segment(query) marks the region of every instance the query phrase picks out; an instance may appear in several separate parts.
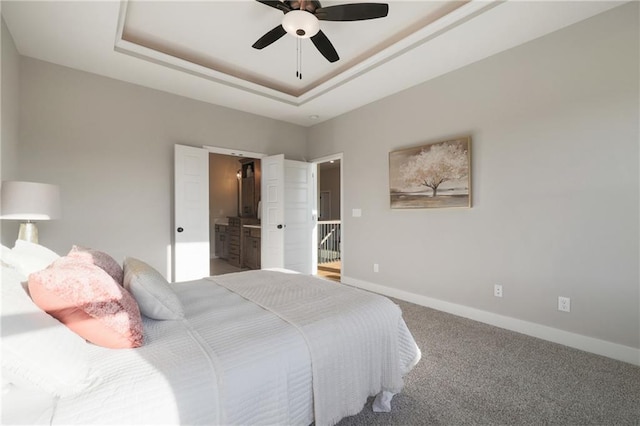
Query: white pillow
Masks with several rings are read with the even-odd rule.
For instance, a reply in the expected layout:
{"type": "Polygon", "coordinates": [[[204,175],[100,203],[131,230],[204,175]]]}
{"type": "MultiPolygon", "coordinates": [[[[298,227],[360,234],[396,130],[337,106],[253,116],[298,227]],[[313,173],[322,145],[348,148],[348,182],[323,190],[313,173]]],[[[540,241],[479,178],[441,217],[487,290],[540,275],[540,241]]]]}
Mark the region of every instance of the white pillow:
{"type": "Polygon", "coordinates": [[[3,245],[0,245],[0,262],[1,266],[19,270],[20,268],[19,264],[18,264],[17,260],[13,254],[11,249],[3,245]]]}
{"type": "Polygon", "coordinates": [[[182,305],[179,299],[165,278],[157,271],[146,263],[134,258],[126,258],[124,262],[124,287],[131,292],[137,302],[142,314],[150,318],[160,320],[175,320],[184,318],[184,313],[182,305]]]}
{"type": "Polygon", "coordinates": [[[58,254],[47,248],[41,245],[22,240],[16,240],[15,246],[11,251],[12,257],[19,266],[22,274],[28,277],[31,273],[39,271],[44,269],[60,257],[58,254]]]}
{"type": "Polygon", "coordinates": [[[44,312],[33,303],[21,281],[25,278],[11,268],[2,267],[1,299],[2,341],[2,376],[4,381],[12,383],[22,388],[38,389],[56,396],[66,396],[74,394],[89,386],[88,346],[84,340],[58,321],[44,312]]]}
{"type": "Polygon", "coordinates": [[[4,425],[49,425],[55,408],[55,397],[48,393],[21,388],[10,384],[5,389],[3,386],[2,405],[2,409],[0,423],[4,425]]]}

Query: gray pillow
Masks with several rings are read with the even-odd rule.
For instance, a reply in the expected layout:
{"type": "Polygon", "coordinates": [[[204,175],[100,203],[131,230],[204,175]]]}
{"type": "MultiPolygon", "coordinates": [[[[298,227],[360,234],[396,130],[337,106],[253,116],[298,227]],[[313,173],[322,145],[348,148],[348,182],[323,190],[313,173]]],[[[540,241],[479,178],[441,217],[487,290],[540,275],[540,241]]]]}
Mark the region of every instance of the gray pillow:
{"type": "Polygon", "coordinates": [[[156,270],[144,262],[134,258],[126,258],[124,261],[124,287],[131,292],[138,304],[142,314],[149,318],[160,320],[175,320],[184,318],[184,312],[182,304],[166,279],[156,270]]]}

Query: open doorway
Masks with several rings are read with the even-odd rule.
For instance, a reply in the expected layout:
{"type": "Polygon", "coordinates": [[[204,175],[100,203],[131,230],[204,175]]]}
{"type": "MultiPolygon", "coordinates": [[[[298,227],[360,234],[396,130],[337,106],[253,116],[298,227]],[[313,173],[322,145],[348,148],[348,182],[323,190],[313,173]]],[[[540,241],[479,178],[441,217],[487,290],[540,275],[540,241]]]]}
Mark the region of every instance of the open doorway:
{"type": "Polygon", "coordinates": [[[209,189],[210,275],[218,275],[252,269],[260,269],[260,159],[216,153],[209,153],[209,189]]]}
{"type": "MultiPolygon", "coordinates": [[[[217,159],[227,163],[218,163],[212,160],[209,164],[209,207],[206,218],[210,244],[207,244],[207,253],[211,249],[208,257],[216,262],[219,260],[241,269],[259,269],[261,265],[264,233],[259,212],[264,212],[264,206],[261,210],[261,182],[268,177],[262,169],[266,154],[232,150],[204,145],[204,150],[209,151],[210,159],[217,159]],[[232,253],[233,237],[229,231],[232,222],[242,221],[239,227],[242,233],[241,241],[245,242],[245,237],[255,238],[253,256],[247,256],[253,261],[257,261],[255,268],[248,267],[244,249],[239,256],[240,265],[233,265],[230,261],[232,253]],[[255,197],[249,209],[243,207],[242,184],[245,179],[255,177],[254,183],[255,197]],[[247,220],[257,222],[251,224],[243,222],[247,220]],[[250,168],[247,161],[254,161],[250,168]]],[[[316,198],[312,195],[308,201],[308,218],[317,215],[320,188],[324,189],[323,196],[328,196],[321,222],[335,222],[328,231],[323,231],[320,262],[323,269],[332,268],[329,272],[333,279],[339,281],[343,262],[341,211],[342,205],[342,154],[335,154],[312,162],[320,167],[308,168],[308,183],[315,187],[316,198]],[[315,177],[313,170],[319,170],[315,177]]],[[[313,220],[312,235],[306,244],[309,249],[310,261],[309,273],[316,273],[318,243],[315,222],[313,220]]],[[[303,176],[294,160],[284,160],[284,166],[289,172],[281,171],[284,177],[294,178],[303,176]]],[[[277,198],[284,200],[288,188],[290,192],[298,188],[296,179],[290,180],[284,179],[284,193],[277,198]]],[[[212,267],[211,274],[234,271],[234,269],[212,267]]],[[[278,168],[270,167],[269,171],[276,172],[278,168]]],[[[290,231],[294,228],[292,223],[286,230],[290,231]]],[[[294,195],[293,201],[298,192],[288,195],[294,195]]]]}
{"type": "Polygon", "coordinates": [[[341,282],[342,260],[342,198],[342,163],[341,154],[316,161],[317,165],[317,173],[318,197],[317,204],[318,208],[317,239],[318,250],[317,269],[317,275],[337,282],[341,282]]]}
{"type": "Polygon", "coordinates": [[[250,269],[273,268],[286,268],[306,274],[316,273],[317,260],[316,253],[316,193],[315,176],[316,164],[285,159],[283,154],[268,156],[264,154],[209,146],[200,148],[176,144],[174,150],[174,214],[173,277],[174,281],[187,281],[211,274],[210,262],[218,250],[225,252],[224,244],[218,244],[221,240],[228,241],[228,263],[241,262],[250,269]],[[239,181],[244,189],[244,179],[253,180],[253,197],[247,196],[248,204],[244,204],[246,191],[235,192],[235,208],[220,208],[218,203],[210,203],[211,194],[208,188],[217,186],[217,179],[209,173],[209,153],[235,157],[233,165],[225,174],[223,179],[234,183],[229,186],[236,189],[239,181]],[[226,227],[226,238],[216,237],[216,227],[223,234],[226,227]],[[243,245],[239,252],[233,253],[234,245],[243,245]],[[241,167],[232,173],[236,167],[236,160],[241,167]]]}

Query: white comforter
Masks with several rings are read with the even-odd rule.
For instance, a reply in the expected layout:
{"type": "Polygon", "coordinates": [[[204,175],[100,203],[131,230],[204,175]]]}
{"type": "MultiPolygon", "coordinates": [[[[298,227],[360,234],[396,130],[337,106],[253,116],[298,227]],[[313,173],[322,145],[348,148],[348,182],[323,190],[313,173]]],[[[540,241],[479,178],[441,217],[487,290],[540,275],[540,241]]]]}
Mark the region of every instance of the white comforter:
{"type": "MultiPolygon", "coordinates": [[[[92,346],[91,353],[95,384],[87,391],[77,397],[59,399],[53,418],[53,424],[291,424],[309,425],[314,419],[313,378],[311,356],[304,336],[299,329],[273,313],[206,279],[175,284],[174,288],[185,308],[185,321],[144,321],[146,342],[142,348],[127,350],[113,350],[92,346]]],[[[419,351],[404,323],[400,321],[397,338],[399,372],[406,373],[419,358],[419,351]]],[[[219,277],[216,281],[231,282],[250,277],[253,281],[273,276],[273,272],[256,271],[219,277]]],[[[283,274],[287,281],[292,276],[283,274]]],[[[331,283],[337,289],[345,288],[331,283]]]]}
{"type": "Polygon", "coordinates": [[[320,426],[336,424],[341,418],[359,413],[368,397],[384,391],[396,393],[403,389],[402,366],[400,361],[399,338],[406,329],[399,307],[384,297],[308,276],[271,271],[253,271],[244,273],[208,278],[220,285],[276,314],[298,329],[307,342],[312,362],[315,424],[320,426]]]}

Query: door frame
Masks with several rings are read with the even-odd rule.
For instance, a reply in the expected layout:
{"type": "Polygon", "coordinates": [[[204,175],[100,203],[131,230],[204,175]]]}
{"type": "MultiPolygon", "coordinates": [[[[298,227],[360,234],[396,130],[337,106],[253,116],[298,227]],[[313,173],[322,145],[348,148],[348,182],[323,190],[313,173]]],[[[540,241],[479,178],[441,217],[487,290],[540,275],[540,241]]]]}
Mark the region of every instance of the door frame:
{"type": "MultiPolygon", "coordinates": [[[[344,266],[345,252],[343,244],[344,238],[344,230],[345,226],[344,221],[344,163],[343,152],[338,153],[316,158],[307,162],[316,164],[327,162],[333,160],[340,160],[340,215],[342,223],[340,239],[341,243],[341,258],[344,271],[344,266]]],[[[268,156],[268,154],[255,152],[231,149],[205,145],[201,145],[202,149],[212,153],[241,157],[255,158],[260,159],[268,156]]],[[[312,210],[319,210],[317,195],[313,200],[312,210]]],[[[314,262],[314,266],[312,272],[313,275],[317,275],[317,262],[314,262]]],[[[319,181],[315,175],[314,178],[316,179],[315,186],[319,185],[319,181]]],[[[317,247],[312,246],[312,251],[315,247],[316,251],[317,247]]]]}
{"type": "Polygon", "coordinates": [[[210,153],[227,155],[232,156],[238,157],[255,158],[263,158],[267,156],[267,154],[247,151],[230,149],[226,148],[218,147],[203,145],[202,148],[210,152],[210,153]]]}
{"type": "MultiPolygon", "coordinates": [[[[340,218],[341,222],[340,233],[341,268],[341,281],[344,274],[345,259],[344,238],[345,221],[344,208],[344,156],[342,152],[316,158],[309,161],[310,162],[316,164],[317,170],[319,169],[318,165],[333,160],[340,160],[340,218]]],[[[314,201],[314,210],[319,213],[319,189],[320,181],[319,176],[316,176],[316,185],[318,189],[318,195],[314,201]]],[[[315,266],[312,272],[313,275],[317,275],[317,259],[316,259],[315,266]]],[[[318,170],[315,175],[321,174],[318,170]]],[[[317,258],[317,246],[316,248],[316,256],[317,258]]]]}
{"type": "MultiPolygon", "coordinates": [[[[217,154],[241,158],[249,158],[260,159],[268,156],[267,154],[248,151],[212,146],[206,145],[202,145],[201,148],[207,151],[211,154],[217,154]]],[[[210,235],[210,247],[213,247],[215,251],[215,239],[212,240],[210,235]]],[[[238,200],[238,215],[240,211],[240,199],[238,200]]],[[[238,196],[239,198],[241,197],[241,193],[239,191],[238,196]]]]}
{"type": "MultiPolygon", "coordinates": [[[[212,146],[204,145],[201,147],[210,153],[226,155],[242,158],[253,158],[260,159],[261,161],[269,157],[274,157],[267,154],[240,150],[231,149],[212,146]]],[[[317,269],[317,252],[314,252],[315,244],[312,240],[310,244],[312,259],[311,273],[313,274],[317,269]]],[[[304,163],[315,165],[314,163],[304,160],[286,160],[284,154],[275,154],[283,156],[283,174],[286,161],[298,161],[304,163]]],[[[313,193],[312,200],[309,207],[310,212],[316,209],[317,198],[314,192],[313,193]]],[[[315,173],[312,173],[311,180],[312,191],[316,190],[315,173]]],[[[261,232],[262,236],[261,241],[263,243],[268,239],[265,237],[266,227],[263,226],[261,232]]],[[[283,236],[283,245],[282,249],[283,265],[286,258],[285,254],[284,235],[283,236]]],[[[267,206],[262,202],[262,207],[263,213],[267,206]]],[[[263,222],[266,219],[264,214],[261,214],[263,222]]],[[[265,183],[263,178],[261,184],[265,183]]],[[[283,208],[287,208],[286,207],[283,203],[283,208]]],[[[284,183],[284,174],[283,176],[283,185],[284,183]]],[[[316,235],[315,231],[312,235],[316,235]]],[[[283,196],[284,194],[284,187],[283,189],[283,196]]],[[[283,216],[283,222],[285,219],[283,216]]],[[[264,169],[262,173],[264,174],[264,169]]]]}

